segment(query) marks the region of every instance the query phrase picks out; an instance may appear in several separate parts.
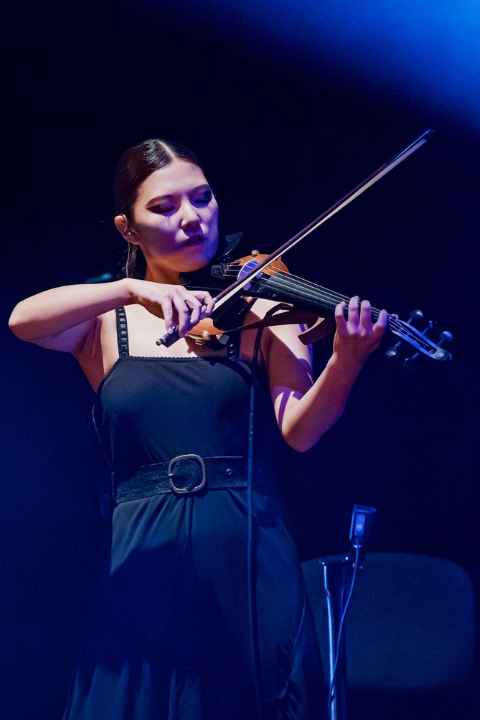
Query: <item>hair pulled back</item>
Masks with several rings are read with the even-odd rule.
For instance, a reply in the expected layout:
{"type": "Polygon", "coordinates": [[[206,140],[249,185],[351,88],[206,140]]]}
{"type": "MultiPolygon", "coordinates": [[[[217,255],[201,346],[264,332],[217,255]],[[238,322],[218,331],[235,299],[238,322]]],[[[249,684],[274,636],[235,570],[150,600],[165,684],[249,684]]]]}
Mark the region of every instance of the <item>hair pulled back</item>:
{"type": "MultiPolygon", "coordinates": [[[[113,185],[114,204],[116,214],[123,214],[131,220],[132,209],[137,197],[138,190],[143,181],[155,171],[160,169],[171,163],[175,159],[187,161],[199,167],[199,162],[195,154],[179,142],[170,140],[150,139],[128,149],[120,158],[114,170],[113,185]]],[[[136,245],[129,243],[128,255],[125,270],[126,277],[145,277],[146,265],[142,250],[136,245]]]]}

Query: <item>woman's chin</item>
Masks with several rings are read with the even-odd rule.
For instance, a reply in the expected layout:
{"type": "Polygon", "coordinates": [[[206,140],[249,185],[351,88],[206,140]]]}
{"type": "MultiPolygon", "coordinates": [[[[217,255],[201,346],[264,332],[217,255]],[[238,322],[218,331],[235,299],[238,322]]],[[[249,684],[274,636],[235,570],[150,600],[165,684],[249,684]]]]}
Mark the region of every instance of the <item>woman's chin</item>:
{"type": "Polygon", "coordinates": [[[188,247],[189,251],[188,256],[183,256],[179,262],[182,268],[181,272],[194,272],[208,265],[215,255],[218,243],[208,244],[207,241],[201,243],[193,243],[188,247]]]}

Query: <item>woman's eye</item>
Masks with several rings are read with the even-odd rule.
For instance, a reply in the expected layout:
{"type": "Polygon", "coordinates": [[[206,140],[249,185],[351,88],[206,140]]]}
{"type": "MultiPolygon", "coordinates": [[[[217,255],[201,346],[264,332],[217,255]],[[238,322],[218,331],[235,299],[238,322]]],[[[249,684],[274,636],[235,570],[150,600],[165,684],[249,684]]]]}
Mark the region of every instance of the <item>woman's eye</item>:
{"type": "Polygon", "coordinates": [[[198,205],[208,205],[210,202],[212,198],[213,194],[211,190],[210,189],[205,191],[200,195],[200,196],[195,199],[195,203],[198,205]]]}
{"type": "Polygon", "coordinates": [[[174,206],[170,204],[165,204],[167,205],[157,205],[150,208],[151,211],[158,214],[166,214],[174,210],[175,208],[174,206]]]}

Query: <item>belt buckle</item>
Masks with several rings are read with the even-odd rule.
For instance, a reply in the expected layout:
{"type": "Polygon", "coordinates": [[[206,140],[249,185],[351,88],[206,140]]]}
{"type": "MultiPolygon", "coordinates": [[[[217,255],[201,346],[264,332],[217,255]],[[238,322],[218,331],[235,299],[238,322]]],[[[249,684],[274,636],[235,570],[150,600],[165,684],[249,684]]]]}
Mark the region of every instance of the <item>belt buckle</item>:
{"type": "MultiPolygon", "coordinates": [[[[196,493],[203,489],[206,485],[206,470],[204,461],[201,456],[194,454],[187,454],[178,456],[177,456],[170,461],[168,468],[168,473],[170,488],[176,494],[191,494],[196,493]],[[200,467],[202,474],[201,481],[191,489],[187,487],[182,488],[175,485],[173,471],[175,465],[183,460],[190,461],[195,460],[200,467]]],[[[187,473],[187,481],[188,479],[188,471],[187,473]]],[[[190,474],[192,478],[194,476],[190,474]]]]}

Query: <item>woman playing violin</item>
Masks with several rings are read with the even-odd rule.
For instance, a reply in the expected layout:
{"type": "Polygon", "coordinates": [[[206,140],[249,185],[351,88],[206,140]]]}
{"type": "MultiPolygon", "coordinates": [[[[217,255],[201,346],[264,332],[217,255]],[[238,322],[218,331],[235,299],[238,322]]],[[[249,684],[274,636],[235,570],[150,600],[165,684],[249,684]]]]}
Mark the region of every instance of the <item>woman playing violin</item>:
{"type": "MultiPolygon", "coordinates": [[[[9,324],[17,337],[51,349],[73,353],[97,394],[94,412],[96,428],[111,467],[114,499],[111,564],[108,581],[98,600],[71,689],[65,720],[274,720],[326,718],[327,711],[320,661],[295,551],[277,509],[268,468],[254,475],[251,533],[247,496],[248,433],[251,372],[256,330],[243,330],[236,346],[218,350],[193,343],[186,333],[213,310],[213,299],[206,290],[191,291],[181,283],[181,274],[205,268],[215,256],[218,244],[218,205],[195,155],[179,144],[151,139],[125,152],[115,171],[116,227],[129,245],[127,277],[112,283],[55,288],[23,301],[14,310],[9,324]],[[167,348],[154,340],[177,327],[181,340],[167,348]]],[[[310,351],[298,340],[299,326],[286,325],[266,328],[261,335],[258,363],[267,378],[274,416],[285,442],[298,451],[308,451],[341,416],[351,388],[367,357],[378,347],[388,319],[385,310],[372,325],[370,303],[351,298],[346,318],[342,302],[335,311],[336,329],[332,356],[317,381],[312,380],[310,351]]],[[[248,311],[245,322],[263,317],[274,303],[259,298],[248,311]]]]}

